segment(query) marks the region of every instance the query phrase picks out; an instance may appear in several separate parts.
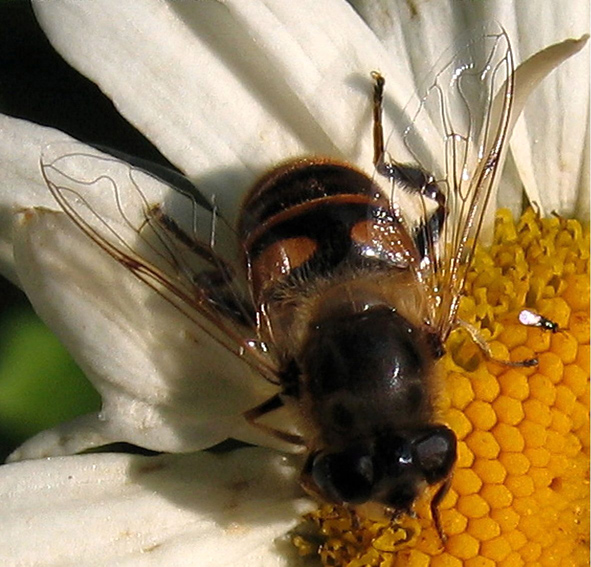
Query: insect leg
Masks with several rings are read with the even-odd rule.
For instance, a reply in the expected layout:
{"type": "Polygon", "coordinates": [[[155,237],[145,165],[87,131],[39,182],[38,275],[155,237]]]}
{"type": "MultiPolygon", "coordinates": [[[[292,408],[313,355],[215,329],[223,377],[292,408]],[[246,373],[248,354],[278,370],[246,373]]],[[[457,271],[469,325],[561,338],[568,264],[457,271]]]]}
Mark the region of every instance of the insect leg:
{"type": "Polygon", "coordinates": [[[504,366],[515,367],[530,367],[538,365],[538,358],[525,359],[520,361],[512,361],[499,359],[494,357],[489,345],[482,337],[474,326],[462,320],[458,319],[457,321],[457,325],[465,329],[468,333],[473,341],[480,349],[486,358],[488,360],[504,366]]]}
{"type": "Polygon", "coordinates": [[[370,74],[374,80],[373,103],[373,124],[374,162],[377,172],[397,183],[400,188],[410,194],[418,194],[436,202],[437,207],[429,216],[425,215],[425,220],[417,226],[413,232],[413,236],[418,250],[423,258],[428,256],[434,259],[436,257],[433,247],[439,239],[443,225],[447,216],[446,199],[445,195],[431,175],[419,167],[406,164],[401,164],[386,158],[383,130],[383,101],[385,80],[382,75],[375,71],[370,74]]]}
{"type": "Polygon", "coordinates": [[[423,258],[428,256],[434,258],[435,255],[433,247],[439,240],[444,223],[447,215],[446,200],[445,196],[436,183],[431,180],[424,187],[420,189],[420,194],[434,200],[437,204],[437,209],[424,221],[417,226],[413,232],[413,236],[418,250],[423,258]]]}
{"type": "Polygon", "coordinates": [[[373,162],[378,172],[383,175],[389,177],[389,171],[385,161],[385,153],[382,118],[383,110],[383,100],[385,81],[384,77],[380,73],[373,71],[370,76],[374,79],[373,104],[373,129],[374,157],[373,162]]]}
{"type": "Polygon", "coordinates": [[[451,487],[451,476],[449,476],[436,492],[431,501],[430,507],[434,525],[442,543],[445,544],[447,537],[442,528],[439,510],[439,506],[451,487]]]}
{"type": "Polygon", "coordinates": [[[284,406],[284,403],[279,393],[274,395],[259,405],[243,413],[245,418],[250,424],[267,433],[277,438],[294,445],[305,445],[304,439],[300,435],[292,434],[279,430],[267,425],[259,423],[257,420],[261,417],[284,406]]]}
{"type": "Polygon", "coordinates": [[[150,219],[153,219],[176,238],[182,244],[212,266],[212,270],[205,270],[193,277],[195,285],[204,291],[207,296],[209,305],[241,325],[249,325],[254,319],[254,310],[244,299],[238,296],[232,285],[235,275],[233,268],[207,245],[192,237],[183,230],[174,219],[162,211],[161,207],[155,206],[149,210],[150,219]]]}

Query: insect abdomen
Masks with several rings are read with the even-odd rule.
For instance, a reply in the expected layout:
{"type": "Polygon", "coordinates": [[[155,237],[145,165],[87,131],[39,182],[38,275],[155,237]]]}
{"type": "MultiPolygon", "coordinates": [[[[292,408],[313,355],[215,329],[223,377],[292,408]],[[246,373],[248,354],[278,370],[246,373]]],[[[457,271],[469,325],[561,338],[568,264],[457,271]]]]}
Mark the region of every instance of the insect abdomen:
{"type": "Polygon", "coordinates": [[[357,268],[363,265],[383,261],[387,264],[395,263],[395,250],[388,248],[388,235],[399,244],[400,235],[394,228],[396,221],[389,215],[387,201],[370,178],[348,165],[327,161],[298,160],[274,170],[257,184],[245,202],[240,227],[245,244],[253,286],[255,301],[261,303],[275,285],[288,279],[303,277],[307,280],[330,276],[342,266],[357,268]]]}

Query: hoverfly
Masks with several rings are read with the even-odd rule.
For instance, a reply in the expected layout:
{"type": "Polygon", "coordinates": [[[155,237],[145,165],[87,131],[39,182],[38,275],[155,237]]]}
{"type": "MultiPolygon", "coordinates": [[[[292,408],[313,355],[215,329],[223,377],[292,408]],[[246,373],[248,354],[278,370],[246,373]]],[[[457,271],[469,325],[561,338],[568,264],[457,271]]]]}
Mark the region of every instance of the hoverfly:
{"type": "Polygon", "coordinates": [[[300,482],[307,491],[323,500],[353,506],[375,501],[393,513],[409,512],[424,486],[438,486],[430,506],[435,526],[444,539],[437,507],[448,490],[456,455],[456,434],[435,419],[435,364],[444,352],[445,339],[459,323],[456,314],[466,276],[507,143],[513,95],[513,61],[508,39],[503,30],[468,40],[441,68],[420,96],[419,107],[403,137],[417,164],[398,163],[388,154],[382,124],[385,78],[373,72],[374,177],[329,157],[310,156],[290,160],[264,175],[246,195],[237,226],[232,226],[209,200],[192,190],[180,189],[159,196],[147,186],[156,181],[140,169],[118,162],[120,175],[99,173],[117,160],[97,153],[75,151],[42,157],[42,173],[60,207],[89,238],[196,324],[200,330],[239,358],[276,387],[273,396],[243,414],[251,424],[307,451],[300,482]],[[299,426],[296,433],[263,424],[260,418],[282,407],[291,408],[299,426]],[[436,150],[423,141],[421,122],[425,118],[439,135],[436,150]],[[403,198],[414,202],[413,206],[400,204],[403,198]]]}

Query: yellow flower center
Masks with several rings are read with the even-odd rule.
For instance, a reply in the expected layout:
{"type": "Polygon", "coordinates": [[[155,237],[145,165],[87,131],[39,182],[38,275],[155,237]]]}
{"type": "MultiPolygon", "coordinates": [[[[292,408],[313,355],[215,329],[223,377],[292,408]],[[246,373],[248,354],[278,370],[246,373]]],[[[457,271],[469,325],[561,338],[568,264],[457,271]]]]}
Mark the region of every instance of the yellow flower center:
{"type": "Polygon", "coordinates": [[[498,211],[492,248],[477,250],[458,316],[480,329],[496,358],[516,361],[537,357],[539,365],[529,368],[509,367],[483,360],[477,348],[461,329],[451,334],[443,362],[440,420],[454,430],[458,439],[458,457],[451,488],[440,508],[443,528],[449,539],[443,546],[430,519],[429,504],[434,491],[426,492],[416,505],[417,518],[402,517],[392,522],[364,520],[339,507],[325,506],[305,517],[308,525],[314,526],[315,535],[298,535],[292,539],[302,555],[318,553],[323,565],[352,567],[371,566],[406,567],[589,566],[589,350],[590,331],[589,230],[576,221],[554,217],[542,220],[530,209],[515,223],[507,211],[498,211]],[[519,324],[518,314],[525,307],[557,323],[558,332],[519,324]]]}

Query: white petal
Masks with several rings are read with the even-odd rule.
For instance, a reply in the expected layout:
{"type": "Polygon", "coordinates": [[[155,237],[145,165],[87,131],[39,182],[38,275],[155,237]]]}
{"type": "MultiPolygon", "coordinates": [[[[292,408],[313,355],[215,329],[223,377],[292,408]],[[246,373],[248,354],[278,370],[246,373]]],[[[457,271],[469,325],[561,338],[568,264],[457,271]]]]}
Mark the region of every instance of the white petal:
{"type": "MultiPolygon", "coordinates": [[[[114,0],[98,0],[91,2],[36,2],[36,15],[55,47],[79,70],[98,83],[123,114],[159,147],[164,154],[192,177],[199,175],[200,187],[216,192],[221,200],[240,194],[268,166],[303,153],[320,153],[346,157],[371,170],[370,72],[377,67],[395,78],[396,62],[388,61],[383,47],[346,3],[329,0],[318,10],[315,2],[286,3],[277,1],[180,3],[149,0],[127,4],[114,0]]],[[[391,98],[409,100],[408,82],[400,78],[391,98]]]]}
{"type": "MultiPolygon", "coordinates": [[[[588,130],[585,140],[585,144],[583,152],[582,165],[579,183],[580,188],[576,210],[579,211],[579,217],[583,217],[586,210],[586,219],[589,219],[590,203],[590,139],[589,132],[588,130]]],[[[586,125],[589,129],[589,124],[586,125]]]]}
{"type": "Polygon", "coordinates": [[[428,2],[415,3],[380,0],[369,2],[362,0],[352,0],[351,3],[388,49],[391,59],[399,66],[403,67],[407,75],[414,78],[414,88],[417,89],[423,80],[427,78],[444,51],[451,47],[457,36],[470,28],[466,23],[462,2],[443,0],[435,0],[428,2]]]}
{"type": "MultiPolygon", "coordinates": [[[[535,203],[544,215],[548,211],[542,208],[546,198],[544,192],[539,190],[535,183],[531,150],[527,136],[527,130],[522,115],[523,110],[528,107],[530,96],[544,79],[580,51],[585,46],[586,38],[577,40],[571,39],[549,46],[521,63],[515,71],[514,78],[513,106],[507,130],[507,135],[511,141],[512,154],[507,162],[497,195],[496,201],[500,206],[509,208],[515,215],[519,215],[523,209],[524,186],[528,203],[535,203]]],[[[489,207],[485,227],[492,229],[494,221],[494,209],[489,207]]],[[[579,192],[578,187],[571,188],[571,197],[576,199],[579,192]]]]}
{"type": "Polygon", "coordinates": [[[588,210],[577,210],[576,205],[580,189],[588,122],[589,103],[588,96],[588,80],[581,86],[579,80],[573,80],[572,87],[567,84],[574,61],[588,61],[584,53],[577,53],[585,46],[586,40],[566,41],[548,48],[525,63],[522,77],[517,77],[516,84],[526,84],[526,91],[545,77],[539,88],[535,88],[525,107],[524,115],[516,125],[511,143],[511,147],[517,169],[530,200],[538,204],[543,215],[554,211],[569,217],[576,216],[583,219],[588,218],[588,210]],[[584,100],[580,99],[580,89],[584,94],[584,100]],[[553,95],[548,96],[549,88],[553,95]],[[547,76],[555,68],[554,72],[547,76]]]}
{"type": "Polygon", "coordinates": [[[99,447],[118,442],[119,439],[108,437],[108,424],[95,413],[78,417],[71,421],[59,425],[53,429],[41,432],[28,440],[9,455],[6,462],[15,462],[23,460],[36,459],[58,456],[75,454],[91,448],[99,447]]]}
{"type": "Polygon", "coordinates": [[[15,231],[15,252],[19,277],[36,311],[58,336],[103,397],[102,427],[100,434],[107,438],[125,441],[156,450],[186,451],[210,446],[230,436],[253,440],[263,436],[253,428],[246,426],[241,414],[274,393],[275,388],[255,376],[243,361],[229,353],[150,288],[138,280],[82,233],[64,213],[33,209],[25,212],[15,231]]]}
{"type": "MultiPolygon", "coordinates": [[[[510,37],[513,41],[517,34],[513,32],[515,19],[513,4],[504,0],[481,2],[450,0],[431,0],[427,2],[392,2],[392,0],[376,0],[369,2],[362,0],[350,0],[350,2],[389,50],[390,56],[398,66],[403,66],[410,75],[414,77],[416,89],[425,81],[431,79],[438,69],[442,55],[447,51],[451,54],[463,47],[462,43],[469,38],[476,39],[487,27],[499,25],[508,31],[510,37]]],[[[473,49],[478,49],[478,42],[474,42],[473,49]]]]}
{"type": "MultiPolygon", "coordinates": [[[[585,0],[572,0],[567,3],[543,2],[508,2],[504,1],[466,2],[444,0],[416,3],[352,0],[355,7],[390,50],[394,58],[418,77],[424,76],[435,63],[440,53],[451,45],[458,35],[467,30],[489,22],[497,22],[506,30],[512,42],[515,58],[518,63],[547,46],[570,37],[579,37],[588,32],[589,20],[589,3],[585,0]]],[[[580,170],[587,165],[583,156],[583,149],[586,142],[589,107],[588,49],[586,55],[582,54],[561,65],[533,94],[525,109],[525,116],[517,125],[512,147],[518,169],[530,199],[538,203],[546,213],[554,210],[571,216],[575,211],[580,218],[588,217],[588,206],[576,207],[577,201],[587,203],[586,197],[579,197],[580,179],[584,180],[584,172],[580,170]]],[[[516,211],[520,210],[521,196],[512,191],[511,199],[503,201],[516,211]]],[[[506,186],[514,180],[504,179],[506,186]]]]}
{"type": "Polygon", "coordinates": [[[218,2],[171,4],[158,0],[147,0],[127,4],[111,0],[87,2],[36,2],[36,15],[51,41],[70,63],[100,86],[122,114],[159,147],[168,158],[190,175],[200,174],[202,185],[212,185],[220,198],[223,188],[228,193],[252,183],[257,165],[302,150],[299,141],[282,125],[270,119],[269,112],[243,76],[239,77],[240,61],[228,60],[226,42],[233,42],[247,60],[257,57],[256,67],[261,71],[266,65],[247,35],[240,30],[224,7],[218,2]],[[190,5],[199,6],[201,18],[188,21],[183,12],[192,10],[190,5]]]}
{"type": "MultiPolygon", "coordinates": [[[[584,164],[584,147],[587,142],[589,113],[589,47],[583,52],[571,58],[555,70],[533,93],[525,109],[523,118],[517,129],[512,145],[515,160],[530,198],[538,203],[545,214],[555,211],[567,216],[588,217],[588,207],[580,209],[577,205],[581,174],[584,164]]],[[[577,38],[589,32],[589,3],[584,0],[572,0],[567,3],[556,4],[552,2],[515,3],[519,40],[517,49],[525,56],[535,53],[544,47],[570,37],[577,38]]]]}
{"type": "Polygon", "coordinates": [[[42,149],[50,142],[72,140],[60,131],[38,126],[29,122],[0,115],[0,272],[17,284],[12,247],[12,233],[15,212],[31,206],[40,206],[56,209],[57,205],[42,179],[40,169],[40,158],[42,149]]]}
{"type": "Polygon", "coordinates": [[[391,94],[394,100],[405,100],[410,93],[410,84],[406,76],[402,76],[397,66],[393,65],[382,45],[348,5],[340,0],[326,0],[318,10],[318,4],[312,0],[302,0],[296,3],[287,3],[281,0],[270,0],[246,3],[239,0],[227,0],[225,4],[265,51],[272,65],[282,77],[288,88],[308,110],[312,122],[320,126],[325,141],[319,146],[316,133],[304,140],[307,149],[313,153],[326,153],[352,161],[372,172],[372,139],[369,128],[371,124],[369,112],[372,88],[369,73],[379,67],[396,82],[396,90],[391,94]]]}
{"type": "Polygon", "coordinates": [[[275,541],[296,524],[300,515],[310,508],[310,502],[298,497],[299,491],[294,466],[284,458],[263,449],[244,449],[225,454],[202,453],[193,455],[148,457],[99,454],[34,461],[2,466],[0,472],[0,563],[4,565],[35,566],[75,565],[79,567],[132,565],[136,567],[161,565],[213,567],[228,565],[287,565],[287,557],[281,553],[275,541]]]}

